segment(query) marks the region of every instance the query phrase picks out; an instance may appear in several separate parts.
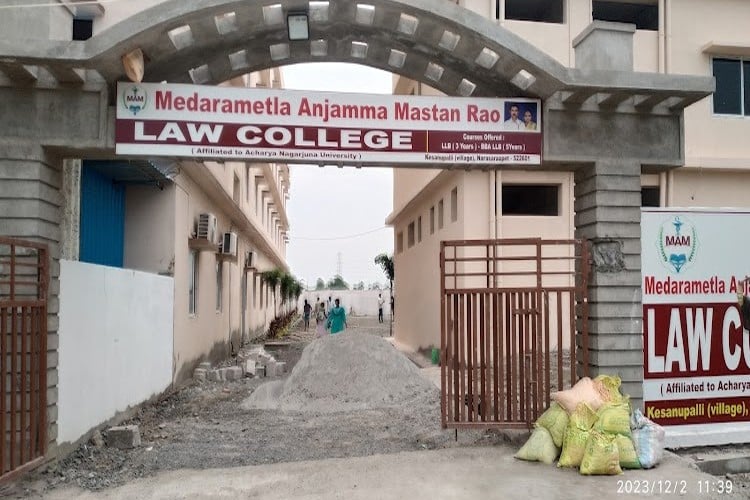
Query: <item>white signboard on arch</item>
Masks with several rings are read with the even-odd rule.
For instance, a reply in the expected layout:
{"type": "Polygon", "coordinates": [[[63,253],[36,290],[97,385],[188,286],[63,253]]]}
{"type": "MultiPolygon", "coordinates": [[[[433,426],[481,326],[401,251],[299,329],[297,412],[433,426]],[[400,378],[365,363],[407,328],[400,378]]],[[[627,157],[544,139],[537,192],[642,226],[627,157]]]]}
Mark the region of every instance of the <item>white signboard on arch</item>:
{"type": "Polygon", "coordinates": [[[749,292],[743,278],[750,274],[748,251],[750,247],[750,212],[744,209],[649,209],[642,210],[641,229],[644,375],[643,398],[645,415],[667,428],[667,445],[676,447],[722,444],[733,442],[750,442],[750,333],[743,325],[737,294],[749,292]]]}
{"type": "Polygon", "coordinates": [[[188,157],[280,162],[389,165],[404,164],[470,165],[505,164],[541,165],[541,101],[533,99],[464,98],[311,92],[271,89],[165,84],[117,83],[116,153],[124,155],[188,157]]]}

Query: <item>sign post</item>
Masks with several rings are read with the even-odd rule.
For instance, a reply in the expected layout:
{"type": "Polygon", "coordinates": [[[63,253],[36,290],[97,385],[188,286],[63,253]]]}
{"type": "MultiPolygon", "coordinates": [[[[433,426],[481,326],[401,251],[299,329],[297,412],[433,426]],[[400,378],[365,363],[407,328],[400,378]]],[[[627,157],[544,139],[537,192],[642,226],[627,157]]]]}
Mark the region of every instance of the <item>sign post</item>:
{"type": "Polygon", "coordinates": [[[646,416],[667,428],[667,446],[680,447],[721,444],[750,441],[750,332],[743,328],[737,294],[748,294],[745,278],[750,272],[750,212],[730,209],[643,209],[642,214],[642,279],[644,374],[643,401],[646,416]]]}

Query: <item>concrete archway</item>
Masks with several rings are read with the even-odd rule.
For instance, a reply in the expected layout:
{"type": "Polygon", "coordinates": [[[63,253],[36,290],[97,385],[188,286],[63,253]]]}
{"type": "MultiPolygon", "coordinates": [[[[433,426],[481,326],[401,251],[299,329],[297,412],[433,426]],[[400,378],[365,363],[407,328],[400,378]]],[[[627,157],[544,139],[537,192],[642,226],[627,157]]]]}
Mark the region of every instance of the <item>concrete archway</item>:
{"type": "MultiPolygon", "coordinates": [[[[632,30],[622,25],[594,24],[575,41],[577,68],[566,68],[525,41],[492,22],[450,2],[427,0],[372,0],[366,4],[340,0],[308,2],[281,0],[274,5],[258,1],[205,0],[196,2],[168,0],[108,28],[85,42],[10,39],[0,41],[0,113],[6,120],[0,134],[0,174],[24,181],[27,191],[0,187],[0,234],[37,239],[49,243],[54,260],[60,256],[60,166],[62,158],[113,157],[114,147],[113,83],[126,78],[120,57],[138,48],[146,55],[145,80],[214,84],[251,71],[288,64],[315,61],[353,62],[392,71],[457,96],[529,96],[544,99],[544,167],[576,169],[576,235],[593,241],[597,263],[591,285],[590,326],[592,373],[618,366],[627,390],[637,400],[641,393],[642,370],[640,300],[640,172],[680,166],[684,157],[682,116],[684,108],[712,92],[713,79],[632,73],[632,30]],[[287,41],[286,12],[302,9],[310,15],[310,41],[287,41]],[[613,251],[620,253],[626,268],[614,271],[607,266],[613,251]],[[15,210],[15,202],[24,199],[24,211],[15,210]]],[[[52,264],[49,331],[53,338],[57,330],[56,286],[59,266],[52,264]]],[[[49,367],[51,394],[55,394],[55,365],[49,367]]],[[[49,440],[56,440],[51,422],[49,440]]]]}

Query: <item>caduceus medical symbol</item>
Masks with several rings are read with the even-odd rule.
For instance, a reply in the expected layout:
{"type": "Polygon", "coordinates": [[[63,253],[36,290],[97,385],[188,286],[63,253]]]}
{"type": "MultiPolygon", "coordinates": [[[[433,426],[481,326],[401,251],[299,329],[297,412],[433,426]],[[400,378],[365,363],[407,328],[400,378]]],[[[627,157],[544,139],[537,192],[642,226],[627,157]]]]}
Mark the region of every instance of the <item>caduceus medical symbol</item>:
{"type": "Polygon", "coordinates": [[[123,96],[125,106],[133,115],[137,115],[145,106],[146,102],[146,94],[139,95],[139,90],[136,86],[132,88],[132,93],[124,93],[123,96]]]}
{"type": "MultiPolygon", "coordinates": [[[[672,253],[669,257],[670,264],[675,268],[675,271],[679,273],[681,269],[685,264],[687,260],[685,253],[676,254],[672,253]]],[[[680,217],[675,217],[673,224],[675,228],[675,241],[680,242],[682,238],[680,232],[682,227],[684,223],[678,218],[680,217]]]]}

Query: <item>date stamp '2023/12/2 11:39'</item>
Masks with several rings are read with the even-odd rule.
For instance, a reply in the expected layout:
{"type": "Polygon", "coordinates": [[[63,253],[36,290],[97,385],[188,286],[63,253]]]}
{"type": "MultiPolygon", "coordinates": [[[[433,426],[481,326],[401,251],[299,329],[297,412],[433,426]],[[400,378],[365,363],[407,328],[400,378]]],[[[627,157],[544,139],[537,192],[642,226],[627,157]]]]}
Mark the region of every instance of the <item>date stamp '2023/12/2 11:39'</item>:
{"type": "Polygon", "coordinates": [[[664,479],[652,480],[640,479],[617,480],[617,494],[634,495],[674,494],[680,496],[688,494],[696,494],[700,495],[716,494],[720,495],[724,494],[731,495],[734,488],[734,485],[731,479],[715,477],[710,479],[696,480],[677,479],[675,480],[664,479]]]}

